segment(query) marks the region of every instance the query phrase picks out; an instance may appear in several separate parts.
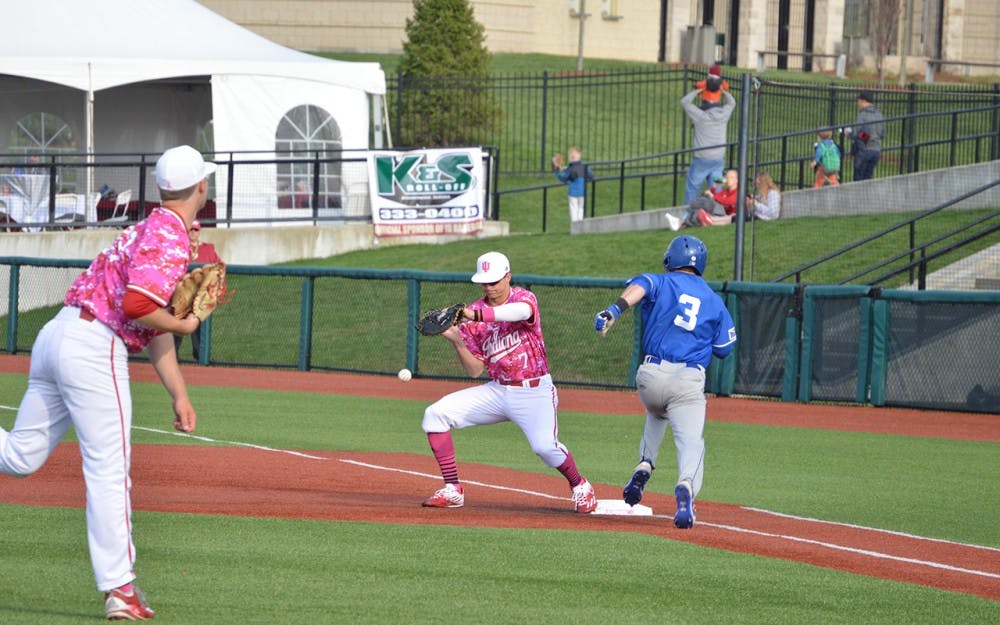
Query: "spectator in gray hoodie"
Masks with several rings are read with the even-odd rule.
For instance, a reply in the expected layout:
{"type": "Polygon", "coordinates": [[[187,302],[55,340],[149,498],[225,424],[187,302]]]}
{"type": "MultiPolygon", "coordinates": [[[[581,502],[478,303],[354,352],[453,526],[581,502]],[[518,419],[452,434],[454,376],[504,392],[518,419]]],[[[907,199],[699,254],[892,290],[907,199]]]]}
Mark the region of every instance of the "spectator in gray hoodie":
{"type": "Polygon", "coordinates": [[[698,88],[681,98],[681,104],[693,124],[694,135],[692,159],[687,174],[684,204],[688,207],[692,200],[701,194],[703,182],[710,184],[714,179],[723,177],[727,125],[736,105],[736,101],[728,91],[722,91],[723,105],[703,110],[695,100],[703,89],[698,88]]]}
{"type": "Polygon", "coordinates": [[[858,113],[853,126],[845,129],[845,133],[852,141],[852,151],[854,162],[854,169],[853,180],[858,181],[867,180],[873,178],[875,168],[880,159],[881,145],[881,139],[885,136],[886,128],[883,115],[872,103],[872,95],[867,91],[861,91],[857,98],[858,113]]]}

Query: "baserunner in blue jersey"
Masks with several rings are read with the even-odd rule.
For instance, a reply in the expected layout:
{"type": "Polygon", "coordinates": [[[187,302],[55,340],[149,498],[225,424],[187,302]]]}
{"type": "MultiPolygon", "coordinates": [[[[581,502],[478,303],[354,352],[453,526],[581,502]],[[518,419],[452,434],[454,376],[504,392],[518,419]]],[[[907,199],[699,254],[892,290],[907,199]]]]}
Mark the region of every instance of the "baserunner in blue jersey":
{"type": "Polygon", "coordinates": [[[615,303],[595,316],[595,329],[603,335],[627,308],[641,303],[643,326],[642,347],[645,355],[635,376],[638,395],[646,410],[646,418],[640,448],[640,461],[623,491],[623,501],[633,506],[640,502],[644,488],[657,462],[658,454],[668,423],[672,431],[677,453],[678,479],[675,491],[677,510],[674,516],[674,526],[683,529],[692,528],[695,520],[694,500],[702,485],[705,447],[703,435],[706,414],[705,373],[712,356],[723,358],[730,353],[736,340],[734,323],[722,300],[701,277],[707,261],[707,250],[703,242],[692,236],[679,236],[672,241],[664,254],[663,263],[666,273],[643,273],[629,279],[625,289],[615,303]]]}

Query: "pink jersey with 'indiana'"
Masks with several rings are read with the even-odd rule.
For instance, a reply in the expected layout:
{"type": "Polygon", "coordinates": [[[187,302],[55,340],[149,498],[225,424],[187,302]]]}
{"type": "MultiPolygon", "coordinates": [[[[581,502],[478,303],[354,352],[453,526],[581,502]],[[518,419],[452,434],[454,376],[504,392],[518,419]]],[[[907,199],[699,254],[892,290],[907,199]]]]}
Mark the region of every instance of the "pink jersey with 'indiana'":
{"type": "MultiPolygon", "coordinates": [[[[539,309],[535,295],[526,289],[514,286],[505,304],[523,302],[530,305],[533,312],[528,320],[513,322],[465,322],[458,327],[466,345],[472,354],[484,362],[489,376],[499,383],[511,383],[546,375],[548,371],[546,350],[542,333],[539,309]]],[[[472,310],[480,310],[489,307],[483,298],[468,306],[472,310]]]]}
{"type": "Polygon", "coordinates": [[[159,331],[137,323],[124,314],[122,304],[126,291],[131,290],[147,296],[162,307],[166,307],[177,284],[186,272],[190,259],[189,239],[186,225],[181,217],[165,207],[156,207],[146,219],[125,229],[112,244],[98,255],[87,269],[74,282],[66,294],[64,305],[85,308],[122,338],[129,352],[135,353],[143,350],[159,331]]]}

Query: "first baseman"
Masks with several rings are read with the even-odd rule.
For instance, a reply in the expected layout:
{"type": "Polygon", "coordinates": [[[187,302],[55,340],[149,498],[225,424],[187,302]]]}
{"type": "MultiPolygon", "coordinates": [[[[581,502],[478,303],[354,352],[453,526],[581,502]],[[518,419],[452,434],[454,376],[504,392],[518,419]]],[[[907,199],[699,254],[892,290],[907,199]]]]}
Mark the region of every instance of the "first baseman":
{"type": "Polygon", "coordinates": [[[199,320],[193,314],[179,320],[166,308],[173,292],[190,263],[188,228],[208,197],[207,177],[217,169],[190,146],[168,149],[157,162],[155,172],[162,202],[147,218],[125,229],[74,282],[65,296],[63,309],[41,329],[32,348],[28,387],[19,408],[14,427],[9,433],[0,428],[0,472],[20,478],[38,471],[70,426],[74,426],[79,442],[86,485],[86,513],[89,550],[97,587],[104,595],[106,618],[120,620],[147,620],[155,615],[134,583],[134,553],[130,496],[130,438],[132,407],[129,385],[128,354],[147,350],[153,367],[172,399],[175,429],[190,433],[195,427],[197,418],[177,362],[173,334],[188,335],[198,330],[199,320]]]}
{"type": "Polygon", "coordinates": [[[707,249],[700,240],[692,236],[678,236],[670,244],[663,258],[664,273],[643,273],[629,279],[625,289],[615,303],[595,316],[595,329],[603,334],[626,309],[641,303],[643,329],[642,346],[645,355],[635,377],[638,395],[646,410],[645,424],[639,452],[640,461],[623,491],[623,501],[633,506],[641,501],[644,487],[657,463],[657,457],[668,424],[671,428],[677,452],[678,478],[675,490],[677,509],[674,519],[675,526],[682,529],[691,528],[695,521],[694,500],[702,485],[705,447],[703,436],[706,412],[705,373],[712,357],[724,358],[730,353],[736,341],[736,332],[733,321],[722,300],[701,277],[707,261],[707,249]]]}
{"type": "Polygon", "coordinates": [[[506,256],[498,252],[489,252],[479,257],[471,282],[482,285],[483,297],[462,310],[460,323],[445,330],[441,335],[451,342],[466,374],[474,378],[479,377],[485,369],[491,379],[488,383],[458,391],[445,396],[426,409],[422,425],[446,484],[422,503],[427,507],[451,508],[464,506],[464,492],[458,476],[454,445],[450,430],[509,421],[517,425],[525,435],[532,449],[547,466],[557,469],[567,480],[571,489],[575,512],[590,513],[597,507],[592,485],[579,473],[572,455],[558,439],[557,405],[558,395],[549,372],[538,304],[535,295],[527,289],[511,285],[510,265],[506,256]]]}

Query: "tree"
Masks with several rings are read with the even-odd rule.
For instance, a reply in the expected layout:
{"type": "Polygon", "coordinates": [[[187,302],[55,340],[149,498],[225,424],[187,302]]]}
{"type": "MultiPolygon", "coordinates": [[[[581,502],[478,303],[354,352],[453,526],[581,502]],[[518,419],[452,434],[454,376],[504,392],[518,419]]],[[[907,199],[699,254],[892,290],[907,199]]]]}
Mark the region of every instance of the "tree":
{"type": "Polygon", "coordinates": [[[484,27],[476,21],[469,0],[414,0],[414,16],[406,21],[407,40],[404,44],[399,70],[401,77],[399,93],[403,126],[397,130],[401,145],[412,146],[480,145],[491,139],[500,119],[501,112],[489,85],[492,55],[485,45],[484,27]]]}
{"type": "Polygon", "coordinates": [[[871,0],[871,19],[872,27],[870,32],[871,44],[874,53],[879,87],[884,87],[885,58],[897,41],[899,24],[901,13],[900,0],[871,0]]]}

